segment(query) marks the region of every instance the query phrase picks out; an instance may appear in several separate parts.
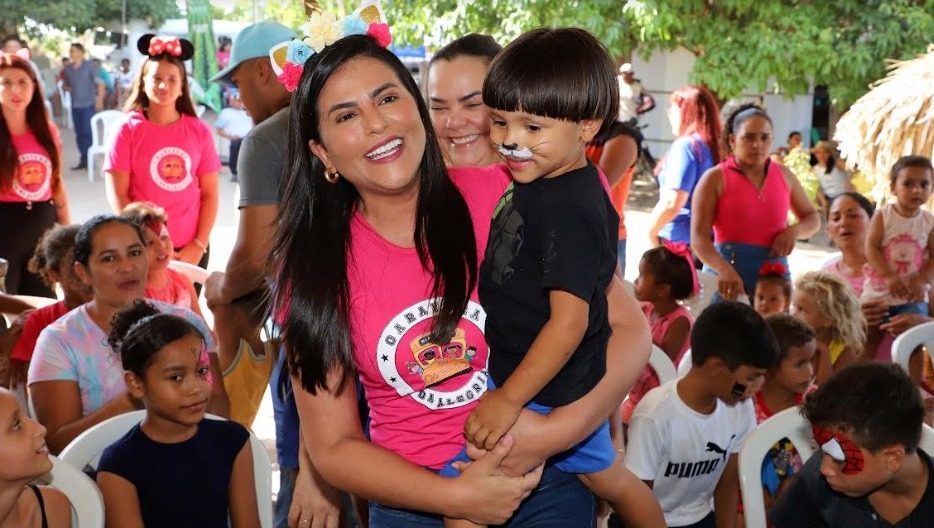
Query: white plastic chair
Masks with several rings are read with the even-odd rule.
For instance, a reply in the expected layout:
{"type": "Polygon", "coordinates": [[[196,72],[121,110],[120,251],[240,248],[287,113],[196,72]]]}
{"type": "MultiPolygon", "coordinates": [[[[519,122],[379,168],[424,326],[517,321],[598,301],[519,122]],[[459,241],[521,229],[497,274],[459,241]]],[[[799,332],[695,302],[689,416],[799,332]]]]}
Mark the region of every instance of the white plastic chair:
{"type": "Polygon", "coordinates": [[[678,377],[678,374],[673,363],[667,354],[658,346],[653,344],[651,353],[648,364],[655,372],[659,379],[661,385],[678,377]]]}
{"type": "Polygon", "coordinates": [[[72,505],[72,526],[78,528],[103,528],[105,521],[103,498],[95,483],[81,471],[60,459],[54,456],[49,456],[53,463],[53,467],[50,473],[41,479],[37,483],[49,485],[59,490],[66,495],[72,505]]]}
{"type": "Polygon", "coordinates": [[[909,371],[909,361],[913,351],[918,347],[923,345],[934,360],[934,322],[927,322],[911,328],[901,334],[894,340],[891,350],[892,362],[898,364],[907,372],[909,371]]]}
{"type": "Polygon", "coordinates": [[[698,270],[697,273],[699,290],[698,294],[681,302],[692,314],[696,318],[710,303],[713,296],[718,291],[718,276],[712,273],[698,270]]]}
{"type": "MultiPolygon", "coordinates": [[[[817,449],[810,424],[801,414],[797,406],[777,413],[757,427],[744,442],[738,457],[738,463],[746,526],[753,527],[763,527],[767,526],[761,478],[762,463],[768,451],[782,438],[789,438],[803,461],[807,461],[817,449]]],[[[929,453],[934,451],[934,429],[923,424],[920,448],[929,453]]]]}
{"type": "MultiPolygon", "coordinates": [[[[60,459],[79,471],[89,467],[96,469],[103,450],[127,433],[130,429],[142,420],[145,415],[144,409],[119,415],[99,423],[83,432],[64,448],[60,454],[60,459]]],[[[255,485],[261,528],[273,528],[272,491],[272,472],[270,459],[265,447],[255,434],[250,431],[250,441],[253,459],[255,485]]],[[[206,418],[221,420],[225,419],[207,413],[206,418]]]]}
{"type": "Polygon", "coordinates": [[[207,270],[196,265],[181,261],[176,260],[172,260],[168,266],[177,272],[181,273],[194,283],[203,285],[210,274],[207,270]]]}
{"type": "Polygon", "coordinates": [[[684,354],[680,360],[677,366],[677,375],[679,378],[684,376],[689,371],[690,371],[693,365],[692,358],[692,354],[689,348],[684,354]]]}
{"type": "Polygon", "coordinates": [[[62,123],[65,128],[70,129],[74,129],[71,112],[72,106],[70,92],[65,91],[63,88],[64,81],[60,80],[57,83],[57,90],[61,103],[63,116],[62,117],[62,123]]]}
{"type": "Polygon", "coordinates": [[[88,150],[88,175],[89,181],[93,182],[96,173],[97,165],[97,155],[107,155],[111,138],[116,129],[116,124],[124,117],[124,113],[116,110],[104,110],[93,115],[91,119],[92,144],[88,150]]]}

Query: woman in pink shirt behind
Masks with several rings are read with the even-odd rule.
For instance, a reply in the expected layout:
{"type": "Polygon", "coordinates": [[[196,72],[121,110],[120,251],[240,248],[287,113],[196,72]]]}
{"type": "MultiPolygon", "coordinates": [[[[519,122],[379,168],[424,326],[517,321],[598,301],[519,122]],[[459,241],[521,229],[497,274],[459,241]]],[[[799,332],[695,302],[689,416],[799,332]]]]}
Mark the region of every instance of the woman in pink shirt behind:
{"type": "Polygon", "coordinates": [[[113,211],[118,214],[130,203],[136,201],[150,201],[165,209],[172,221],[169,231],[175,247],[174,258],[203,267],[207,266],[209,238],[216,218],[218,206],[218,174],[221,167],[210,128],[198,118],[190,94],[183,62],[193,55],[193,46],[185,39],[145,35],[136,43],[140,52],[148,56],[133,84],[126,108],[127,118],[116,133],[105,167],[107,196],[113,211]]]}
{"type": "Polygon", "coordinates": [[[773,137],[772,121],[764,109],[754,104],[745,104],[733,111],[725,122],[725,134],[731,153],[727,159],[705,173],[698,184],[693,197],[691,232],[692,247],[707,269],[719,275],[718,293],[721,298],[733,299],[753,293],[759,270],[765,262],[780,262],[788,269],[787,256],[791,253],[797,239],[812,236],[820,226],[819,218],[796,177],[785,167],[771,162],[769,158],[773,137]],[[789,209],[796,216],[797,223],[788,225],[789,209]]]}
{"type": "Polygon", "coordinates": [[[7,293],[55,297],[54,292],[35,274],[28,271],[28,263],[42,234],[56,223],[69,224],[69,208],[61,173],[61,145],[57,128],[50,122],[37,79],[28,59],[28,51],[22,51],[15,54],[0,54],[0,167],[0,220],[3,226],[3,233],[0,237],[0,257],[9,262],[5,285],[7,293]]]}

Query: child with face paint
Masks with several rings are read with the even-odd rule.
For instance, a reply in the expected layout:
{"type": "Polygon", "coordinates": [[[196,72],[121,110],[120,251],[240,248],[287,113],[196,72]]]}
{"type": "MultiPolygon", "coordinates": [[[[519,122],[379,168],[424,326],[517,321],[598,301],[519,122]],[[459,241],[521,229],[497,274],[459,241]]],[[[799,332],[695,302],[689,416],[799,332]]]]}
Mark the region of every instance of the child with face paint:
{"type": "MultiPolygon", "coordinates": [[[[483,87],[483,100],[490,110],[492,122],[490,137],[515,179],[497,204],[479,277],[479,297],[487,314],[485,333],[490,349],[488,391],[465,422],[465,439],[478,448],[490,450],[513,425],[524,407],[543,414],[577,400],[592,390],[603,377],[606,349],[610,331],[605,293],[617,267],[618,216],[610,200],[605,181],[585,153],[587,143],[616,120],[618,99],[615,67],[605,47],[585,30],[541,28],[525,33],[502,50],[493,61],[483,87]]],[[[660,508],[648,489],[624,467],[618,453],[622,438],[614,445],[608,420],[585,440],[559,456],[556,468],[575,474],[597,495],[609,501],[630,527],[664,526],[660,508]]],[[[446,520],[445,526],[473,526],[465,522],[446,520]]]]}
{"type": "MultiPolygon", "coordinates": [[[[753,397],[757,423],[764,422],[776,413],[801,404],[813,378],[813,367],[812,362],[816,349],[815,332],[806,324],[786,313],[774,313],[764,318],[778,341],[780,355],[778,364],[768,371],[761,389],[753,397]]],[[[761,470],[764,500],[767,510],[775,499],[791,483],[791,478],[801,470],[803,463],[796,449],[787,438],[782,438],[770,449],[763,461],[761,470]]],[[[740,504],[740,525],[744,525],[742,504],[740,504]]]]}
{"type": "Polygon", "coordinates": [[[803,469],[772,507],[768,520],[777,528],[792,528],[816,526],[860,528],[887,526],[910,527],[930,526],[934,515],[934,464],[928,454],[918,448],[922,432],[924,409],[918,389],[898,365],[865,362],[852,365],[837,372],[804,401],[801,412],[811,423],[819,449],[805,464],[803,469]]]}
{"type": "Polygon", "coordinates": [[[757,425],[752,397],[761,387],[766,373],[778,361],[779,349],[775,336],[758,313],[748,304],[725,300],[710,306],[699,315],[692,328],[691,341],[693,368],[685,375],[648,392],[635,408],[629,427],[625,464],[636,476],[649,483],[662,507],[668,527],[715,528],[731,528],[737,525],[738,491],[738,453],[744,441],[757,425]]]}
{"type": "Polygon", "coordinates": [[[206,338],[199,329],[184,318],[162,312],[145,301],[137,300],[114,315],[108,341],[122,363],[127,391],[145,404],[146,414],[142,421],[104,451],[100,458],[97,481],[105,502],[107,526],[196,526],[206,528],[225,528],[229,525],[235,528],[255,527],[260,525],[255,491],[252,454],[249,433],[243,426],[232,421],[208,419],[205,414],[211,395],[206,338]]]}

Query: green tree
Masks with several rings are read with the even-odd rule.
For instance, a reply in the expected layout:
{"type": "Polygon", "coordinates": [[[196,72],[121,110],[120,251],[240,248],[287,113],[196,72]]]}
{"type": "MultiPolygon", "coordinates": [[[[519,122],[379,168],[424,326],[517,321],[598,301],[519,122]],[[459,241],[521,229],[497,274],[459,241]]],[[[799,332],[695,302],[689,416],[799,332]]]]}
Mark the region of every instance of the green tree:
{"type": "MultiPolygon", "coordinates": [[[[13,33],[22,25],[27,16],[37,22],[60,29],[81,32],[121,20],[123,9],[123,0],[45,0],[38,2],[19,0],[0,0],[0,23],[5,33],[13,33]]],[[[133,18],[146,20],[152,27],[159,27],[166,19],[180,16],[175,0],[126,0],[127,8],[127,19],[133,18]]]]}
{"type": "Polygon", "coordinates": [[[708,86],[722,98],[735,97],[750,86],[761,91],[780,90],[788,97],[807,92],[812,82],[827,85],[836,104],[846,106],[865,92],[869,83],[885,75],[885,59],[905,59],[924,51],[934,34],[934,0],[625,0],[594,0],[586,2],[571,0],[476,0],[467,3],[453,0],[396,0],[388,8],[397,41],[438,46],[471,31],[485,32],[505,43],[526,30],[542,25],[583,27],[598,36],[615,56],[623,57],[637,47],[642,54],[684,47],[698,57],[691,74],[691,81],[708,86]]]}

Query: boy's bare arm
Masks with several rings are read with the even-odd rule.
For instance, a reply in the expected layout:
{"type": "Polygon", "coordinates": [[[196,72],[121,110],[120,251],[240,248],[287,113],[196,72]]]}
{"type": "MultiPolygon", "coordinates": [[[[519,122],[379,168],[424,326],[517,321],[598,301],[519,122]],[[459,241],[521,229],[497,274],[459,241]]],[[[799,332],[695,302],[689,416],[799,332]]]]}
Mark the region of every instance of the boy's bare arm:
{"type": "Polygon", "coordinates": [[[738,504],[738,487],[739,482],[738,467],[738,455],[734,453],[730,455],[725,469],[719,480],[714,492],[714,506],[716,525],[717,528],[736,528],[738,504]]]}
{"type": "Polygon", "coordinates": [[[480,402],[465,424],[465,433],[468,441],[478,447],[492,449],[515,422],[522,408],[553,379],[570,358],[579,345],[587,329],[589,314],[589,304],[573,294],[559,290],[552,290],[549,295],[551,314],[549,319],[533,342],[524,358],[503,386],[484,395],[480,402]]]}

